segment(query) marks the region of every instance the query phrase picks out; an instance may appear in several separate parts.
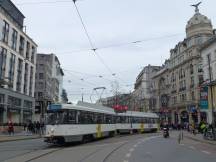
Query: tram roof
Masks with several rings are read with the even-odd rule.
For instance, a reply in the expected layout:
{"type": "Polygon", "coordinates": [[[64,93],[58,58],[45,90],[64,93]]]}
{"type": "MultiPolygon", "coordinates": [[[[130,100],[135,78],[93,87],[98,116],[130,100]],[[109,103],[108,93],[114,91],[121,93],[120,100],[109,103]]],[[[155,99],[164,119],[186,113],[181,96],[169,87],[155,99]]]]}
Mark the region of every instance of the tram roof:
{"type": "Polygon", "coordinates": [[[62,109],[69,109],[80,110],[94,112],[102,113],[111,114],[115,114],[114,110],[111,108],[106,107],[98,104],[94,104],[85,102],[77,101],[79,102],[75,105],[71,104],[62,104],[62,109]]]}
{"type": "Polygon", "coordinates": [[[158,115],[154,113],[142,112],[132,111],[128,111],[124,113],[118,113],[119,116],[128,116],[143,117],[158,118],[158,115]]]}
{"type": "MultiPolygon", "coordinates": [[[[114,110],[114,109],[107,107],[104,106],[99,104],[95,104],[84,102],[78,101],[78,103],[76,104],[53,104],[47,109],[54,110],[69,109],[78,110],[94,112],[110,114],[116,114],[114,110]]],[[[135,111],[127,111],[124,113],[117,113],[117,115],[122,116],[130,116],[141,117],[145,117],[158,118],[158,115],[154,113],[139,112],[135,111]]]]}

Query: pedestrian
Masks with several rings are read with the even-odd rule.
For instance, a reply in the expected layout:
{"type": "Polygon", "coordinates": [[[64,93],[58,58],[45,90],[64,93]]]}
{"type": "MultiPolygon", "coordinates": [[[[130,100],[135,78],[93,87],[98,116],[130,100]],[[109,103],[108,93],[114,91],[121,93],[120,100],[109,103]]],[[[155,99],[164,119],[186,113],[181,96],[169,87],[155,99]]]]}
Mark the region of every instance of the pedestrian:
{"type": "Polygon", "coordinates": [[[32,121],[29,121],[28,128],[28,130],[32,135],[34,127],[32,121]]]}
{"type": "Polygon", "coordinates": [[[45,126],[44,122],[41,122],[40,125],[41,129],[40,127],[41,131],[42,136],[44,133],[45,126]]]}
{"type": "Polygon", "coordinates": [[[12,134],[14,135],[14,127],[12,121],[9,121],[8,126],[8,131],[9,135],[13,135],[12,134]]]}
{"type": "Polygon", "coordinates": [[[40,125],[39,121],[37,121],[35,127],[36,125],[36,134],[40,134],[40,125]]]}
{"type": "Polygon", "coordinates": [[[36,130],[36,121],[34,121],[33,126],[33,132],[35,135],[37,131],[36,130]]]}
{"type": "Polygon", "coordinates": [[[23,126],[25,133],[27,130],[27,124],[25,123],[24,122],[23,126]]]}

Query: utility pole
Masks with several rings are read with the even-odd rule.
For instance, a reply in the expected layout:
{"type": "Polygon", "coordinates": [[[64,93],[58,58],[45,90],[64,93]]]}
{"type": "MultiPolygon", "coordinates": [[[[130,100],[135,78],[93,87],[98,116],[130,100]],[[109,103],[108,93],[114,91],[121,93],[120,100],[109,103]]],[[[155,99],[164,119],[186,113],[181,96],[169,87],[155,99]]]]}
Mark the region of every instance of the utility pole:
{"type": "Polygon", "coordinates": [[[82,103],[84,101],[84,97],[83,90],[85,88],[81,88],[82,92],[81,96],[82,98],[82,103]]]}
{"type": "Polygon", "coordinates": [[[214,112],[213,96],[212,79],[212,77],[211,73],[212,75],[211,71],[210,60],[211,62],[210,58],[210,54],[208,55],[207,56],[208,60],[208,64],[209,76],[210,84],[209,82],[211,93],[211,101],[212,115],[212,120],[213,132],[214,138],[215,140],[215,136],[214,129],[215,125],[214,112]]]}

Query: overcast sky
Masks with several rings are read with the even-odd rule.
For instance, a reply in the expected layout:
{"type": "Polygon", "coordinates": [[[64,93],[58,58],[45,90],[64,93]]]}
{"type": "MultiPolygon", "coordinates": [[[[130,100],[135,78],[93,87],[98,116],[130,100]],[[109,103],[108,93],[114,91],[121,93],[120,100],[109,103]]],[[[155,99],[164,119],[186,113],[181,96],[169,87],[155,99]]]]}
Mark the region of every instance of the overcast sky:
{"type": "MultiPolygon", "coordinates": [[[[129,92],[133,90],[133,85],[137,76],[143,67],[149,64],[154,65],[161,65],[165,59],[169,58],[169,52],[177,43],[185,38],[185,28],[187,21],[194,15],[194,9],[190,5],[199,2],[196,0],[81,0],[76,3],[95,47],[98,48],[97,52],[105,63],[111,70],[110,72],[93,52],[85,49],[90,49],[89,43],[76,12],[74,5],[71,0],[12,0],[26,17],[25,24],[27,27],[27,33],[38,45],[38,53],[55,53],[58,57],[65,72],[64,81],[64,87],[68,93],[70,101],[74,102],[81,99],[81,93],[84,92],[84,100],[88,102],[93,88],[101,86],[106,86],[106,91],[103,97],[111,95],[110,90],[110,82],[116,80],[119,82],[122,92],[129,92]],[[129,43],[137,40],[149,40],[141,43],[129,43]],[[128,45],[116,47],[111,45],[116,45],[124,43],[128,45]],[[110,48],[99,49],[106,46],[111,46],[110,48]],[[116,73],[116,77],[111,76],[112,73],[116,73]]],[[[216,0],[204,0],[200,7],[200,12],[210,18],[214,27],[216,26],[216,14],[215,10],[216,0]]],[[[98,99],[93,92],[93,100],[98,99]]]]}

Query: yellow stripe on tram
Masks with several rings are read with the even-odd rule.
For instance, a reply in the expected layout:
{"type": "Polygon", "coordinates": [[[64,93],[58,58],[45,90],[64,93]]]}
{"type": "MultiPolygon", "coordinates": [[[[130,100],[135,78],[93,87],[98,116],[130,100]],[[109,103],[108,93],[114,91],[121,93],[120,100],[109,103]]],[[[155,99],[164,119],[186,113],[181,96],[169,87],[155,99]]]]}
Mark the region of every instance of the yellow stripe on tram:
{"type": "Polygon", "coordinates": [[[141,133],[145,132],[144,131],[144,123],[141,123],[140,128],[141,133]]]}
{"type": "Polygon", "coordinates": [[[97,138],[101,138],[102,136],[101,124],[98,124],[96,128],[96,136],[97,138]]]}

